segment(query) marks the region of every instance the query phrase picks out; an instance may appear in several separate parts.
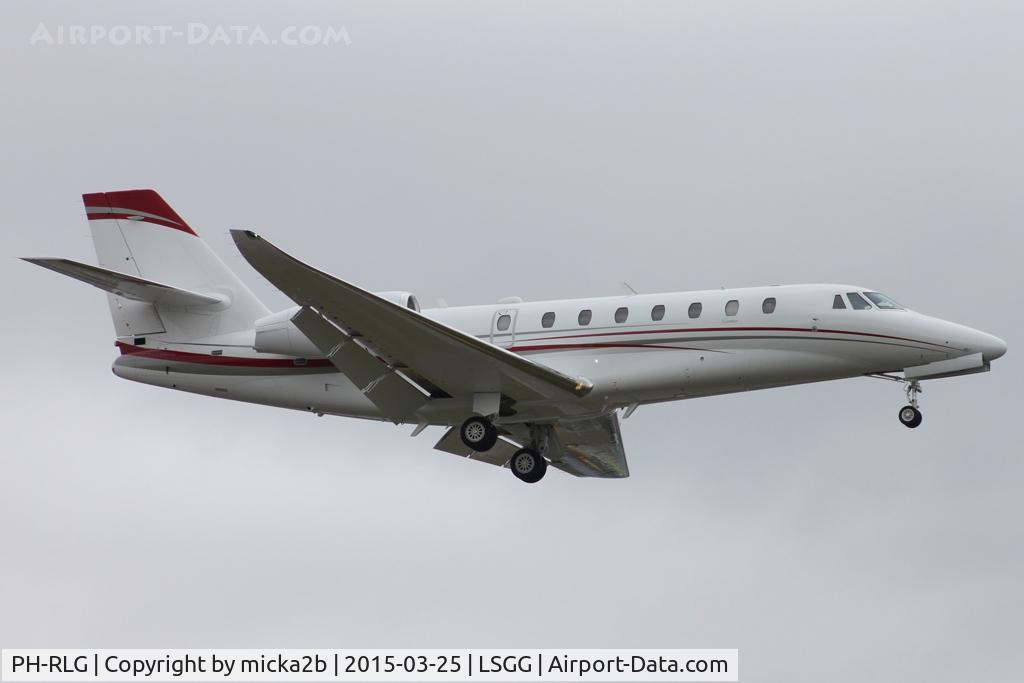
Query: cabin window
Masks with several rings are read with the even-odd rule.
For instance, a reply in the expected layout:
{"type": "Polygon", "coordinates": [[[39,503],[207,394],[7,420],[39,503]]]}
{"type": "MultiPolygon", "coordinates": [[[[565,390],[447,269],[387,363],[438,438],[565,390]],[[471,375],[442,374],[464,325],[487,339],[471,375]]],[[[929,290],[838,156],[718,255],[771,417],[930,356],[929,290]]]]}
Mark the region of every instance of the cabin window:
{"type": "Polygon", "coordinates": [[[702,304],[698,302],[694,302],[696,303],[691,303],[688,309],[688,317],[692,319],[699,318],[702,312],[702,304]]]}
{"type": "Polygon", "coordinates": [[[729,300],[725,307],[725,312],[726,316],[736,316],[738,312],[739,306],[738,300],[729,300]]]}
{"type": "Polygon", "coordinates": [[[659,321],[663,319],[665,314],[665,310],[666,310],[664,305],[657,305],[652,308],[651,313],[651,319],[654,321],[659,321]]]}
{"type": "Polygon", "coordinates": [[[584,309],[580,311],[578,318],[578,324],[581,326],[585,326],[590,324],[592,317],[592,311],[589,309],[584,309]]]}
{"type": "Polygon", "coordinates": [[[864,295],[880,309],[885,310],[903,310],[903,307],[888,297],[878,292],[865,292],[864,295]]]}
{"type": "Polygon", "coordinates": [[[498,317],[496,325],[497,330],[502,331],[507,331],[511,324],[511,316],[507,314],[503,314],[498,317]]]}
{"type": "Polygon", "coordinates": [[[541,322],[543,328],[551,328],[555,321],[555,312],[547,312],[543,314],[541,322]]]}
{"type": "Polygon", "coordinates": [[[832,309],[847,309],[845,302],[841,294],[835,294],[832,309]]]}
{"type": "Polygon", "coordinates": [[[852,292],[846,294],[849,300],[852,308],[856,310],[861,310],[870,309],[871,305],[861,296],[858,293],[852,292]]]}
{"type": "Polygon", "coordinates": [[[765,298],[762,304],[762,312],[765,314],[770,314],[774,313],[776,306],[776,299],[773,297],[765,298]]]}
{"type": "Polygon", "coordinates": [[[623,323],[627,321],[628,315],[628,307],[620,307],[615,311],[614,315],[614,319],[616,323],[623,323]]]}

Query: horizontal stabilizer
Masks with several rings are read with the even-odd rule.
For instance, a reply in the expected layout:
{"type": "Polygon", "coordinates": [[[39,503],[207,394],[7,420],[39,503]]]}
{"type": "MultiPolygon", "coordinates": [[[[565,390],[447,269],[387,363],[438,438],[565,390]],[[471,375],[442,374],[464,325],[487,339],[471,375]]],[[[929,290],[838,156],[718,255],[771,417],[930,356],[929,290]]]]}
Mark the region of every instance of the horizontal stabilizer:
{"type": "Polygon", "coordinates": [[[89,284],[115,295],[131,300],[178,307],[201,306],[228,303],[228,297],[218,294],[203,294],[178,288],[122,273],[66,259],[56,258],[22,258],[26,261],[89,284]]]}

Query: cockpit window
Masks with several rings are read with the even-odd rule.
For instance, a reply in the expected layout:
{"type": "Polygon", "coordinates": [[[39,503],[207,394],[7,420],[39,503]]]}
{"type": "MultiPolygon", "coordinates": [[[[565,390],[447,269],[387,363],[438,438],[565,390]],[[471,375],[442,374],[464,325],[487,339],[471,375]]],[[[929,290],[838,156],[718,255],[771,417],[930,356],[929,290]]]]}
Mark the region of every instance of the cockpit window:
{"type": "Polygon", "coordinates": [[[846,293],[852,308],[856,310],[861,310],[870,309],[871,305],[859,294],[855,292],[846,293]]]}
{"type": "Polygon", "coordinates": [[[888,297],[878,292],[865,292],[864,295],[880,309],[885,310],[903,310],[903,307],[888,297]]]}
{"type": "Polygon", "coordinates": [[[832,309],[845,309],[847,308],[843,298],[841,294],[836,294],[834,298],[832,309]]]}

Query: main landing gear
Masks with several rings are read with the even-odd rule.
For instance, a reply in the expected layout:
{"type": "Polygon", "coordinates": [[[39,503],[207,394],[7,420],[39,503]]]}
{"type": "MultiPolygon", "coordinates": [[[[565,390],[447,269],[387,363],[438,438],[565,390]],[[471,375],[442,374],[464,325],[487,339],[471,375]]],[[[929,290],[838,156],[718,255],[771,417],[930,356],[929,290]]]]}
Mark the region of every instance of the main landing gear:
{"type": "Polygon", "coordinates": [[[915,380],[907,381],[905,390],[909,404],[901,408],[898,414],[899,419],[902,424],[909,428],[917,428],[922,422],[923,416],[918,407],[918,395],[921,391],[919,382],[915,380]]]}
{"type": "Polygon", "coordinates": [[[478,452],[484,452],[489,450],[497,443],[498,433],[491,421],[484,417],[478,416],[472,416],[463,422],[460,429],[460,435],[463,442],[466,446],[478,452]]]}
{"type": "Polygon", "coordinates": [[[509,466],[514,475],[519,479],[527,483],[535,483],[540,481],[545,475],[547,468],[547,462],[541,455],[531,448],[524,448],[515,452],[510,461],[509,466]]]}
{"type": "MultiPolygon", "coordinates": [[[[494,447],[498,439],[498,431],[490,420],[485,417],[474,415],[465,420],[460,427],[460,436],[463,443],[468,447],[477,452],[485,452],[494,447]]],[[[536,448],[529,447],[516,450],[508,464],[514,475],[522,481],[529,483],[539,482],[544,476],[547,470],[547,462],[536,448]]]]}

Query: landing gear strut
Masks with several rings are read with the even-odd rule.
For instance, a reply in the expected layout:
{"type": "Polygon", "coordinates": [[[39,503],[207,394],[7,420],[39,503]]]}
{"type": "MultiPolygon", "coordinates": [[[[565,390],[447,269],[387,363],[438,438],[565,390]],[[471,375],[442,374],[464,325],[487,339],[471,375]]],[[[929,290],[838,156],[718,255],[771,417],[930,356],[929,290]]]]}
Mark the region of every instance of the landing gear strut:
{"type": "Polygon", "coordinates": [[[489,419],[479,416],[472,416],[464,421],[460,428],[460,438],[466,446],[478,452],[484,452],[489,450],[497,443],[498,432],[489,419]]]}
{"type": "Polygon", "coordinates": [[[916,428],[922,423],[923,417],[919,407],[918,396],[922,391],[919,381],[915,379],[907,379],[887,373],[869,373],[867,376],[903,383],[908,403],[898,411],[898,418],[903,425],[909,428],[916,428]]]}
{"type": "Polygon", "coordinates": [[[921,391],[919,383],[916,379],[906,382],[905,390],[909,404],[901,408],[898,414],[900,422],[905,426],[909,428],[917,428],[922,422],[923,416],[918,407],[918,395],[921,391]]]}
{"type": "Polygon", "coordinates": [[[527,483],[535,483],[541,480],[545,474],[547,469],[547,462],[537,451],[530,448],[524,448],[515,452],[510,461],[509,466],[515,476],[519,479],[527,483]]]}

